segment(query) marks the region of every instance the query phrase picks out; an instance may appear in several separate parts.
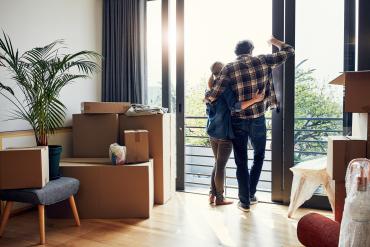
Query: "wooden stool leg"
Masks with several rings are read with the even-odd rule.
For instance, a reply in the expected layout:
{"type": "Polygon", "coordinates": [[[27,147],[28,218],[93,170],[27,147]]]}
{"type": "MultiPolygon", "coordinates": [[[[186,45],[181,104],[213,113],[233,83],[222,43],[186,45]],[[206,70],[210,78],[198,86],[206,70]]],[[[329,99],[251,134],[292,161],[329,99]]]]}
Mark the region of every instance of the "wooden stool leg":
{"type": "Polygon", "coordinates": [[[46,241],[45,240],[45,209],[44,205],[38,205],[39,220],[39,224],[40,240],[40,244],[43,245],[44,245],[46,241]]]}
{"type": "Polygon", "coordinates": [[[70,206],[72,210],[77,227],[78,226],[80,226],[80,221],[77,209],[74,198],[73,194],[72,196],[69,197],[69,200],[70,206]]]}
{"type": "Polygon", "coordinates": [[[8,221],[10,214],[13,203],[12,201],[7,201],[6,204],[4,211],[2,215],[0,227],[0,237],[2,236],[5,229],[5,227],[8,221]]]}

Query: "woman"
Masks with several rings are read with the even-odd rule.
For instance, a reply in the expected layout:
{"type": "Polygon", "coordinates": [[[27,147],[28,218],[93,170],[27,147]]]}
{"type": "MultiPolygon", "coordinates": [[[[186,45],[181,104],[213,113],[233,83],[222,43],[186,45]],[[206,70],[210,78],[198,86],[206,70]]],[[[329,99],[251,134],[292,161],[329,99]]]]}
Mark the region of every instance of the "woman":
{"type": "MultiPolygon", "coordinates": [[[[211,181],[211,185],[209,197],[209,203],[217,205],[226,205],[234,203],[230,200],[227,200],[224,196],[224,186],[225,168],[232,150],[232,144],[231,139],[234,139],[231,122],[231,115],[232,111],[239,111],[245,109],[254,104],[263,100],[264,98],[264,93],[256,94],[251,100],[240,102],[237,101],[235,95],[229,86],[222,94],[218,100],[211,104],[207,103],[207,113],[208,117],[207,128],[207,132],[210,137],[210,141],[215,160],[215,164],[212,172],[211,181]]],[[[209,79],[208,84],[209,90],[213,87],[215,79],[216,81],[224,65],[220,62],[214,62],[211,67],[211,76],[209,79]]]]}

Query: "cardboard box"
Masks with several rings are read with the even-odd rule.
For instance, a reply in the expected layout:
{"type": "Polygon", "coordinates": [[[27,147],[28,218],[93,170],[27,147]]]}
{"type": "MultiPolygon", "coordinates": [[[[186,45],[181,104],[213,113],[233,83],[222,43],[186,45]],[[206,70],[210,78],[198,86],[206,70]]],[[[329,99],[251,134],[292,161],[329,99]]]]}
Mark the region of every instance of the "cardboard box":
{"type": "MultiPolygon", "coordinates": [[[[61,163],[61,171],[64,176],[73,177],[80,181],[80,187],[75,199],[79,214],[82,219],[101,218],[111,219],[128,218],[149,218],[153,207],[153,168],[152,159],[148,162],[134,165],[116,166],[110,166],[102,164],[72,163],[61,163]]],[[[47,207],[47,217],[60,218],[72,217],[70,207],[65,202],[47,207]]]]}
{"type": "Polygon", "coordinates": [[[86,114],[93,114],[112,113],[123,114],[127,112],[131,105],[129,102],[82,102],[81,105],[81,113],[86,114]]]}
{"type": "Polygon", "coordinates": [[[362,158],[366,157],[366,148],[367,140],[362,140],[354,137],[334,136],[330,136],[332,137],[328,137],[328,142],[327,169],[329,177],[336,181],[340,182],[341,181],[345,181],[345,176],[348,164],[352,160],[356,158],[362,158]]]}
{"type": "Polygon", "coordinates": [[[174,181],[176,177],[176,164],[171,163],[171,151],[177,147],[171,145],[171,118],[170,114],[155,114],[157,115],[137,116],[130,116],[120,115],[119,119],[120,131],[120,136],[123,137],[124,130],[137,129],[144,129],[149,131],[149,155],[154,161],[154,200],[156,204],[163,204],[168,201],[175,192],[174,181]]]}
{"type": "Polygon", "coordinates": [[[32,148],[9,149],[0,151],[0,189],[11,189],[34,188],[41,188],[47,184],[49,180],[49,164],[48,147],[34,147],[32,148]]]}
{"type": "Polygon", "coordinates": [[[119,125],[118,120],[118,114],[73,114],[73,157],[78,158],[104,158],[109,157],[109,145],[118,142],[119,125]]]}
{"type": "Polygon", "coordinates": [[[334,215],[335,221],[339,222],[339,223],[341,222],[344,209],[345,199],[346,197],[345,182],[337,182],[336,180],[335,185],[335,200],[334,205],[335,203],[334,215]]]}
{"type": "Polygon", "coordinates": [[[344,112],[369,113],[370,111],[370,71],[356,71],[354,72],[344,72],[334,80],[330,82],[330,84],[343,85],[345,86],[344,95],[344,112]]]}
{"type": "Polygon", "coordinates": [[[148,131],[146,130],[125,130],[124,133],[124,144],[126,147],[126,163],[134,163],[147,162],[149,159],[149,148],[148,131]]]}

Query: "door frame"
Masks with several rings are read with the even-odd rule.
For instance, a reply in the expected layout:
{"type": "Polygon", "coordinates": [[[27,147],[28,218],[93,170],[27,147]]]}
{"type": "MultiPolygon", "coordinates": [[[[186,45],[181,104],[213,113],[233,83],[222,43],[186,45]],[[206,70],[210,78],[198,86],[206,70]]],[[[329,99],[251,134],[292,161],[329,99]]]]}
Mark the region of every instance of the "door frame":
{"type": "Polygon", "coordinates": [[[161,4],[162,18],[161,16],[162,24],[162,106],[168,108],[169,113],[175,113],[176,117],[176,160],[177,166],[176,173],[176,190],[183,191],[185,186],[185,147],[184,124],[184,44],[184,0],[162,0],[161,4]],[[176,93],[176,109],[171,109],[171,93],[173,90],[171,87],[171,74],[175,71],[171,71],[170,60],[169,40],[170,10],[171,12],[170,4],[174,3],[176,4],[176,72],[176,89],[174,89],[176,93]]]}
{"type": "MultiPolygon", "coordinates": [[[[294,165],[294,104],[290,104],[294,101],[295,85],[294,87],[295,75],[295,58],[293,57],[288,59],[286,63],[278,68],[273,74],[274,80],[274,86],[276,90],[279,103],[279,108],[272,113],[272,193],[271,197],[272,201],[287,204],[289,203],[292,178],[292,174],[289,169],[294,165]]],[[[272,34],[279,39],[283,40],[294,47],[295,45],[295,0],[273,0],[272,15],[272,34]]],[[[275,47],[272,51],[276,51],[275,47]]]]}
{"type": "Polygon", "coordinates": [[[176,129],[177,149],[177,170],[176,189],[183,191],[185,190],[185,114],[184,116],[185,108],[184,99],[185,89],[185,73],[184,40],[184,0],[176,0],[176,63],[176,107],[177,105],[176,114],[176,123],[177,131],[176,129]]]}
{"type": "MultiPolygon", "coordinates": [[[[283,122],[284,106],[284,85],[283,80],[285,71],[284,66],[280,66],[280,67],[273,71],[274,85],[279,104],[277,110],[272,112],[272,148],[271,152],[272,157],[271,162],[271,178],[272,182],[271,195],[271,200],[277,202],[283,202],[284,184],[284,163],[283,154],[284,152],[282,142],[283,144],[284,132],[283,122]]],[[[284,40],[284,0],[272,0],[272,33],[275,37],[279,39],[284,40]]],[[[273,51],[277,51],[275,47],[273,47],[273,51]]]]}

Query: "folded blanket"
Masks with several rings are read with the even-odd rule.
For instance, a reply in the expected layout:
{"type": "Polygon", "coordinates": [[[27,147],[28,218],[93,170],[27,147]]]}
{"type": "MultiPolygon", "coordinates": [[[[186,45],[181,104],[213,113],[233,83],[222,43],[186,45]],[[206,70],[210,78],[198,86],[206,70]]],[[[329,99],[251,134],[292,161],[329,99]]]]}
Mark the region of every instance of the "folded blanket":
{"type": "Polygon", "coordinates": [[[132,104],[130,108],[125,114],[125,115],[130,116],[153,115],[156,114],[162,114],[167,113],[168,109],[167,108],[152,106],[140,104],[132,104]]]}

